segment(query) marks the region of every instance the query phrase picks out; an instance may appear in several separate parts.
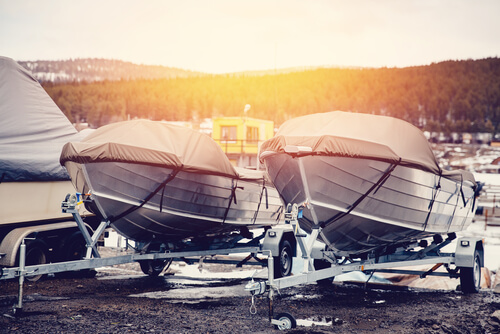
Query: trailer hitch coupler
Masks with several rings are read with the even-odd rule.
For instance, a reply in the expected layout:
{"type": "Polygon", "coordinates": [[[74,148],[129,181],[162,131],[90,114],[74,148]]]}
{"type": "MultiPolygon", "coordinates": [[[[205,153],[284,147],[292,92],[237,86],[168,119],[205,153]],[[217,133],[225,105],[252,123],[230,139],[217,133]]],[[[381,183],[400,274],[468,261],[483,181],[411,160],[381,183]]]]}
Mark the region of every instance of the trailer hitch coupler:
{"type": "Polygon", "coordinates": [[[266,284],[266,282],[264,281],[255,282],[253,278],[252,281],[248,283],[245,287],[245,290],[249,292],[253,295],[261,295],[265,293],[267,289],[266,284]]]}

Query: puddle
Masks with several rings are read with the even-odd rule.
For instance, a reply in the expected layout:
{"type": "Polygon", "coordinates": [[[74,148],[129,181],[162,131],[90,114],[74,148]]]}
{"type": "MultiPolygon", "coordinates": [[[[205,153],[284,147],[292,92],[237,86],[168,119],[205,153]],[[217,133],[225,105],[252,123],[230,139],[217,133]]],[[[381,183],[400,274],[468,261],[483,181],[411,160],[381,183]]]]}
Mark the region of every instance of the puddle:
{"type": "Polygon", "coordinates": [[[234,278],[197,278],[182,276],[174,275],[176,276],[169,276],[165,277],[165,281],[171,284],[177,285],[190,286],[204,286],[209,287],[220,286],[224,285],[225,286],[229,286],[238,284],[246,279],[234,278]]]}
{"type": "Polygon", "coordinates": [[[71,299],[68,297],[52,296],[48,296],[42,295],[38,293],[33,293],[35,294],[27,295],[23,296],[23,300],[24,302],[41,301],[55,301],[71,299]]]}
{"type": "Polygon", "coordinates": [[[249,293],[244,290],[244,284],[239,284],[234,286],[208,287],[184,287],[173,289],[166,291],[160,291],[137,294],[129,295],[129,297],[136,297],[158,299],[167,299],[173,303],[189,303],[194,304],[210,300],[228,297],[248,297],[249,293]]]}
{"type": "Polygon", "coordinates": [[[99,276],[95,278],[98,280],[121,280],[132,279],[143,278],[146,276],[144,275],[110,275],[108,276],[99,276]]]}
{"type": "Polygon", "coordinates": [[[204,268],[200,269],[198,264],[186,265],[172,264],[170,268],[169,267],[169,272],[173,272],[175,273],[174,277],[179,276],[183,277],[184,276],[191,278],[216,279],[242,279],[252,277],[256,272],[256,270],[238,270],[223,272],[218,272],[210,271],[204,268]]]}
{"type": "MultiPolygon", "coordinates": [[[[332,326],[334,320],[332,318],[326,317],[310,317],[312,318],[302,319],[298,319],[296,320],[297,324],[297,326],[309,327],[316,326],[332,326]]],[[[341,321],[341,320],[337,318],[336,317],[335,322],[341,321]]]]}
{"type": "Polygon", "coordinates": [[[321,298],[321,296],[317,294],[311,295],[296,294],[289,299],[294,300],[300,300],[305,299],[309,300],[312,299],[316,299],[321,298]]]}

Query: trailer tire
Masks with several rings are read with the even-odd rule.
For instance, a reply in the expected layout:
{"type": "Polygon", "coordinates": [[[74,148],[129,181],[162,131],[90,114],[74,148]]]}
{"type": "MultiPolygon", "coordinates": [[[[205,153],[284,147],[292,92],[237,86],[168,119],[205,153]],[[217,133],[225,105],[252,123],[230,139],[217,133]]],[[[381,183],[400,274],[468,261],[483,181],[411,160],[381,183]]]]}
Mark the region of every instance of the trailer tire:
{"type": "Polygon", "coordinates": [[[78,232],[75,232],[68,237],[67,237],[65,242],[61,251],[62,261],[66,261],[79,260],[84,258],[86,254],[86,243],[82,234],[79,230],[78,232]]]}
{"type": "Polygon", "coordinates": [[[285,324],[284,326],[278,325],[274,325],[275,329],[282,330],[284,330],[296,328],[296,321],[294,317],[291,314],[287,313],[279,313],[275,318],[275,320],[278,320],[284,322],[285,324]]]}
{"type": "Polygon", "coordinates": [[[280,246],[279,252],[279,256],[274,257],[274,277],[277,278],[285,277],[290,275],[292,270],[293,260],[293,248],[288,240],[283,240],[280,246]]]}
{"type": "MultiPolygon", "coordinates": [[[[85,258],[87,249],[85,240],[81,231],[77,231],[72,234],[68,236],[62,246],[61,251],[61,262],[80,260],[85,258]]],[[[57,276],[65,278],[92,278],[96,276],[97,272],[95,269],[81,269],[81,270],[65,272],[58,273],[57,276]]]]}
{"type": "Polygon", "coordinates": [[[172,258],[168,259],[147,260],[143,260],[139,261],[140,267],[143,273],[150,276],[155,277],[159,275],[162,271],[168,269],[173,260],[172,258]]]}
{"type": "MultiPolygon", "coordinates": [[[[40,240],[36,240],[29,242],[26,246],[25,266],[47,264],[47,247],[46,243],[40,240]]],[[[26,276],[25,279],[30,282],[35,282],[41,279],[44,275],[37,275],[35,276],[26,276]]],[[[19,251],[18,254],[17,259],[17,263],[19,266],[19,251]]]]}
{"type": "Polygon", "coordinates": [[[481,262],[480,255],[477,249],[474,254],[474,263],[472,268],[466,267],[460,267],[460,286],[463,293],[478,293],[480,289],[481,279],[481,262]]]}

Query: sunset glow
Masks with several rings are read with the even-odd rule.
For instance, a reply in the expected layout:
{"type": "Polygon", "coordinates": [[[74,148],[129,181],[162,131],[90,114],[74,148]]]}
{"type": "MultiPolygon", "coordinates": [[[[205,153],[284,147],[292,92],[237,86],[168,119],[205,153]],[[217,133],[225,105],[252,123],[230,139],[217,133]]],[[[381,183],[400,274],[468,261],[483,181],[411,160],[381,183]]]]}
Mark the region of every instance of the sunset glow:
{"type": "Polygon", "coordinates": [[[141,64],[154,64],[212,73],[219,73],[280,68],[321,66],[398,67],[427,64],[443,60],[494,57],[499,55],[500,43],[497,34],[500,29],[500,22],[496,17],[500,9],[500,2],[486,0],[470,1],[358,1],[354,2],[336,1],[232,1],[228,0],[202,1],[86,1],[82,2],[52,1],[16,1],[0,0],[0,54],[19,60],[53,60],[73,58],[107,58],[124,60],[141,64]]]}

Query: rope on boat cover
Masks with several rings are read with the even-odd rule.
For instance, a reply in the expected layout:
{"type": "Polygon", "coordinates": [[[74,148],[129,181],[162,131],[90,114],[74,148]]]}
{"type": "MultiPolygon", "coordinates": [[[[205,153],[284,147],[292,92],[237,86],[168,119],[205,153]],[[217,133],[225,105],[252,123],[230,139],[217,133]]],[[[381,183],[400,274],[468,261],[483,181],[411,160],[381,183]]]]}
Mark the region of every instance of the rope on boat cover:
{"type": "Polygon", "coordinates": [[[236,205],[237,203],[236,194],[236,190],[237,188],[244,189],[243,187],[238,187],[237,184],[237,179],[232,179],[231,194],[229,198],[229,202],[228,206],[225,211],[222,223],[223,224],[225,223],[229,210],[231,206],[231,202],[232,204],[233,200],[236,205]]]}
{"type": "MultiPolygon", "coordinates": [[[[433,208],[433,205],[434,203],[440,188],[441,188],[440,182],[442,177],[442,173],[440,169],[438,183],[437,185],[433,191],[433,197],[430,202],[428,208],[429,210],[424,223],[423,230],[424,232],[426,228],[433,208]]],[[[456,210],[456,205],[455,208],[456,210]]]]}
{"type": "Polygon", "coordinates": [[[261,204],[264,191],[265,191],[266,195],[266,209],[270,208],[269,207],[268,198],[268,192],[265,183],[265,178],[263,178],[262,190],[261,191],[259,201],[257,208],[258,209],[254,212],[253,223],[255,223],[257,218],[258,213],[260,210],[260,206],[261,204]]]}
{"type": "Polygon", "coordinates": [[[351,213],[369,194],[375,189],[374,195],[376,193],[389,177],[392,172],[401,162],[401,157],[397,163],[391,165],[377,182],[372,185],[369,190],[355,201],[349,208],[346,212],[340,213],[336,215],[331,219],[325,223],[322,223],[321,226],[323,228],[328,224],[332,223],[338,220],[351,213]]]}
{"type": "Polygon", "coordinates": [[[177,174],[180,170],[180,168],[176,169],[174,169],[164,181],[151,193],[145,198],[141,204],[137,206],[133,206],[115,217],[110,217],[109,221],[112,222],[116,221],[124,217],[140,208],[150,201],[153,196],[154,196],[163,188],[161,201],[160,204],[160,213],[162,210],[162,206],[164,190],[167,183],[174,179],[177,174]]]}
{"type": "MultiPolygon", "coordinates": [[[[457,195],[457,199],[454,207],[452,215],[449,220],[449,227],[452,223],[455,215],[456,209],[457,209],[460,197],[460,195],[457,195]]],[[[461,193],[464,204],[464,208],[466,205],[465,199],[462,188],[463,177],[462,177],[460,185],[460,193],[461,193]]]]}

